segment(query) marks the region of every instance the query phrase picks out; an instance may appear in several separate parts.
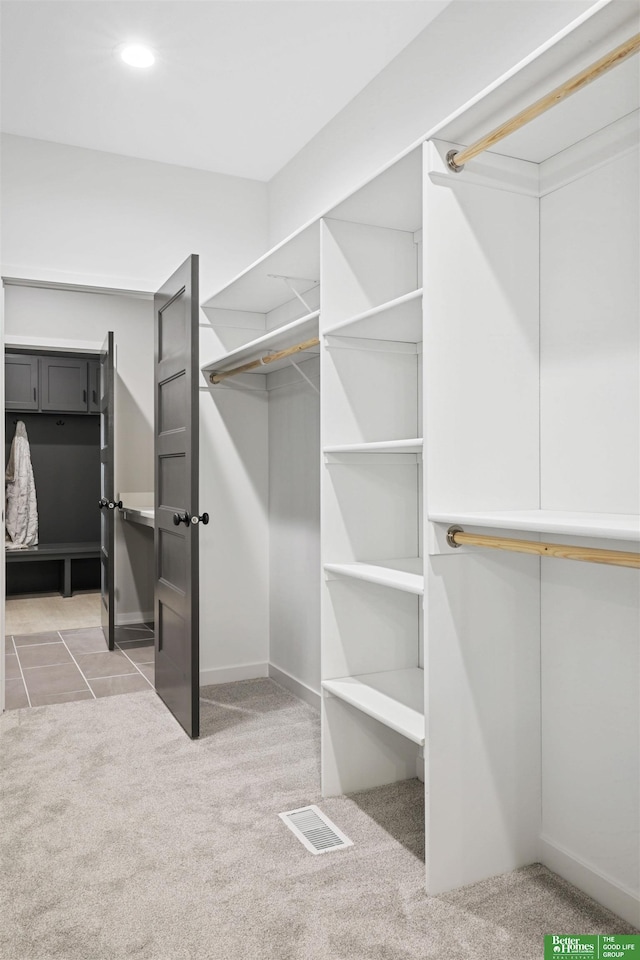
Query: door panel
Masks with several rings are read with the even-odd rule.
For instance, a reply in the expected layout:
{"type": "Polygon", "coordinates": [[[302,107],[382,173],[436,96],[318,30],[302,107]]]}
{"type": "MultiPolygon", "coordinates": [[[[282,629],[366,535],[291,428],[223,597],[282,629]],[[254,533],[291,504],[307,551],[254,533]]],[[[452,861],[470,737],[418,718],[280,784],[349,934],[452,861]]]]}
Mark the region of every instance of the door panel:
{"type": "Polygon", "coordinates": [[[5,376],[5,409],[10,410],[37,410],[39,404],[37,392],[38,386],[38,358],[33,356],[12,354],[6,354],[4,366],[5,376]]]}
{"type": "Polygon", "coordinates": [[[115,506],[114,451],[114,396],[115,388],[114,337],[113,332],[108,332],[100,356],[100,386],[99,390],[100,434],[100,498],[98,506],[101,510],[101,548],[100,552],[101,566],[101,623],[108,649],[113,651],[115,644],[115,614],[114,591],[115,541],[115,506]]]}
{"type": "Polygon", "coordinates": [[[45,411],[86,413],[88,409],[88,360],[71,358],[43,357],[40,360],[40,410],[45,411]]]}
{"type": "Polygon", "coordinates": [[[155,683],[157,692],[192,739],[199,736],[199,604],[198,429],[198,320],[198,256],[192,255],[155,295],[155,623],[156,647],[155,683]]]}

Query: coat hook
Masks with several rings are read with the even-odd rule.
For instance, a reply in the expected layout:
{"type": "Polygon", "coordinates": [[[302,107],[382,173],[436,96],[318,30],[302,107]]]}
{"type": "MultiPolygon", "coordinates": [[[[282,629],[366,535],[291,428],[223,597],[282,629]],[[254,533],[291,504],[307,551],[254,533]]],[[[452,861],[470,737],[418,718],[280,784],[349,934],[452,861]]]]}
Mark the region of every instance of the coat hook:
{"type": "Polygon", "coordinates": [[[65,425],[65,421],[63,420],[58,420],[57,422],[56,420],[56,425],[62,426],[65,425]]]}

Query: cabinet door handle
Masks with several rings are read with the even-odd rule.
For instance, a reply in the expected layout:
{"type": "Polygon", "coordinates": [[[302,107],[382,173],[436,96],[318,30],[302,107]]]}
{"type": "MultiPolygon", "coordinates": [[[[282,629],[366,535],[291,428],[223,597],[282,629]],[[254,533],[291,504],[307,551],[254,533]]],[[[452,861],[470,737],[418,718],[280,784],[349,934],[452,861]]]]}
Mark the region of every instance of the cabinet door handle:
{"type": "Polygon", "coordinates": [[[34,387],[33,390],[33,398],[35,402],[36,400],[36,387],[34,387]]]}
{"type": "Polygon", "coordinates": [[[85,388],[83,391],[83,402],[86,403],[87,399],[87,392],[85,388]]]}

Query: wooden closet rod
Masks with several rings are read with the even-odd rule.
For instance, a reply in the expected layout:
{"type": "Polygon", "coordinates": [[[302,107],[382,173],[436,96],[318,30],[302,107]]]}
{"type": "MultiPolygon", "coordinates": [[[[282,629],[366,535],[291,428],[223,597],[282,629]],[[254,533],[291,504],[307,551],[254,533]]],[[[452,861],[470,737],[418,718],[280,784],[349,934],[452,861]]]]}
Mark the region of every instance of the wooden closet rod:
{"type": "Polygon", "coordinates": [[[212,372],[209,378],[211,383],[215,384],[219,383],[228,378],[236,375],[256,368],[304,351],[320,344],[319,338],[314,338],[302,342],[280,351],[263,357],[223,372],[212,372]]]}
{"type": "Polygon", "coordinates": [[[506,121],[482,138],[460,151],[450,150],[447,155],[448,166],[455,172],[461,172],[465,163],[565,99],[625,60],[640,50],[640,33],[638,33],[595,62],[513,117],[506,121]]]}
{"type": "Polygon", "coordinates": [[[447,532],[447,541],[452,548],[464,545],[484,547],[538,555],[636,568],[640,569],[640,554],[635,553],[534,541],[512,539],[495,536],[466,533],[460,526],[451,526],[447,532]]]}

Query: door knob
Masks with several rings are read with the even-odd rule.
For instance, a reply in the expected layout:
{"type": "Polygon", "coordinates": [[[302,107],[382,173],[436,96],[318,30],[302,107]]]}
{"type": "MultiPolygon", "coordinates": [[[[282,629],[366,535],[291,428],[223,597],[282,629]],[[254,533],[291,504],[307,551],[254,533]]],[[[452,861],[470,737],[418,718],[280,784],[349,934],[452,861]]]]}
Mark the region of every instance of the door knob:
{"type": "Polygon", "coordinates": [[[195,515],[191,517],[191,522],[194,524],[201,523],[206,526],[209,522],[209,516],[206,512],[199,516],[195,515]]]}
{"type": "Polygon", "coordinates": [[[99,508],[101,509],[109,504],[109,501],[107,500],[103,497],[104,498],[99,499],[98,504],[99,508]]]}
{"type": "Polygon", "coordinates": [[[190,516],[185,510],[184,514],[175,513],[173,516],[173,522],[177,527],[180,523],[184,523],[187,527],[191,524],[196,525],[199,523],[206,525],[209,523],[209,515],[205,511],[201,516],[195,515],[190,516]]]}
{"type": "Polygon", "coordinates": [[[107,503],[108,509],[113,510],[117,507],[121,509],[123,505],[121,500],[119,501],[110,501],[107,503]]]}

